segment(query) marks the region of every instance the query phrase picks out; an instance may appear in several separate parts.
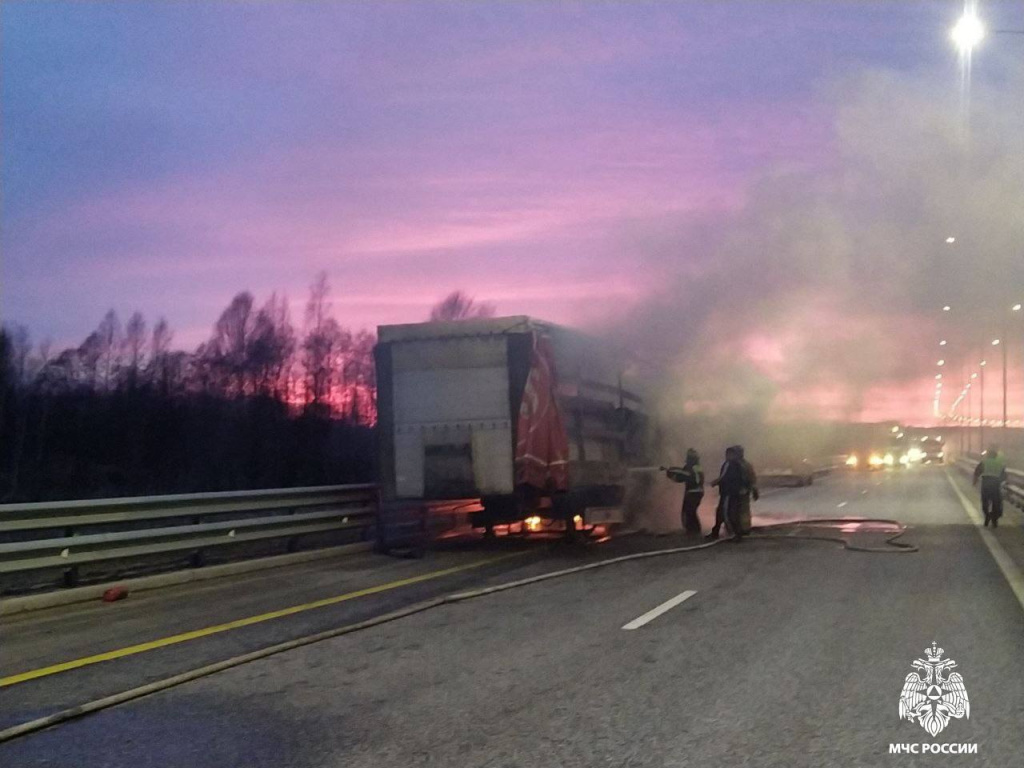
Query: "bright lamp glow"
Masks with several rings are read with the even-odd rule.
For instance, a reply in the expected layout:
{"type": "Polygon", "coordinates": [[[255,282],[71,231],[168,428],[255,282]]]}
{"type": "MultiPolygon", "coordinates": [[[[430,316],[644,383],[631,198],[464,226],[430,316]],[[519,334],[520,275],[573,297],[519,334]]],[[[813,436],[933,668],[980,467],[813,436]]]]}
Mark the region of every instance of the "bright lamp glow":
{"type": "Polygon", "coordinates": [[[951,244],[955,243],[956,238],[952,236],[948,236],[945,241],[947,244],[951,244]]]}
{"type": "Polygon", "coordinates": [[[951,37],[961,52],[968,52],[984,38],[985,30],[980,20],[972,10],[967,10],[951,31],[951,37]]]}
{"type": "Polygon", "coordinates": [[[1022,304],[1018,303],[1019,304],[1015,304],[1012,308],[1012,311],[1021,311],[1022,307],[1022,304]]]}

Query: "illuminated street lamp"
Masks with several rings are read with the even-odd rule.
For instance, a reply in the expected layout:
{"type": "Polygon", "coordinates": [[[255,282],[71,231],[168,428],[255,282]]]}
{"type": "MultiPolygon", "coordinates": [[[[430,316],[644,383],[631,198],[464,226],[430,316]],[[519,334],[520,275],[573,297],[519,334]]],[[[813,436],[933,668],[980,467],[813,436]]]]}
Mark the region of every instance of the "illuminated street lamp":
{"type": "Polygon", "coordinates": [[[943,311],[947,312],[951,311],[951,307],[952,306],[946,305],[942,307],[943,311]]]}
{"type": "Polygon", "coordinates": [[[947,344],[947,340],[944,339],[939,342],[940,347],[941,346],[946,346],[947,344]]]}
{"type": "Polygon", "coordinates": [[[945,360],[943,359],[941,359],[937,361],[937,366],[939,366],[940,367],[945,365],[945,360]]]}
{"type": "Polygon", "coordinates": [[[951,31],[951,36],[961,54],[969,55],[974,46],[981,42],[985,35],[985,30],[983,25],[973,9],[965,9],[964,14],[958,21],[951,31]]]}
{"type": "Polygon", "coordinates": [[[948,236],[945,241],[947,244],[951,244],[955,243],[956,238],[952,236],[948,236]]]}
{"type": "Polygon", "coordinates": [[[1000,343],[1000,339],[995,339],[991,342],[992,346],[998,346],[1000,343]]]}

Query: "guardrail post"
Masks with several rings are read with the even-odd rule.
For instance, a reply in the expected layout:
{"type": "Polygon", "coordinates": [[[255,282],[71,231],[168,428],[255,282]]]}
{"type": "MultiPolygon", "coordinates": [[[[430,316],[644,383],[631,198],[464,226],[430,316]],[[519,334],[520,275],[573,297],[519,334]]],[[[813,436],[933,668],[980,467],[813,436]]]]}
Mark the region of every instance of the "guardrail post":
{"type": "MultiPolygon", "coordinates": [[[[76,564],[65,569],[62,576],[64,585],[69,588],[78,586],[79,582],[79,569],[76,564]]],[[[73,525],[63,529],[64,538],[71,538],[75,536],[75,530],[73,525]]]]}
{"type": "MultiPolygon", "coordinates": [[[[286,546],[286,553],[293,553],[298,550],[297,537],[293,536],[287,539],[286,546]]],[[[287,509],[287,514],[290,516],[294,516],[297,512],[297,508],[294,507],[287,509]]]]}
{"type": "MultiPolygon", "coordinates": [[[[189,563],[192,568],[199,568],[205,566],[206,562],[205,552],[200,549],[192,552],[189,558],[189,563]]],[[[197,525],[202,524],[203,519],[202,515],[196,515],[191,520],[192,524],[197,525]]]]}

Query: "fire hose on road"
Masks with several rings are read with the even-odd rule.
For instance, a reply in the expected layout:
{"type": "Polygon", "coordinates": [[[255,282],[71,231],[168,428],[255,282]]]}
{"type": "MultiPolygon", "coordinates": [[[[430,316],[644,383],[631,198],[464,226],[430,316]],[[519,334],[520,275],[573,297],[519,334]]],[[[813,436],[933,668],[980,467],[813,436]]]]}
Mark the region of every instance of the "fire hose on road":
{"type": "MultiPolygon", "coordinates": [[[[0,744],[122,704],[261,659],[323,641],[371,628],[435,608],[621,563],[707,549],[729,541],[722,539],[697,544],[633,553],[472,590],[457,592],[428,600],[366,620],[284,642],[208,665],[125,691],[76,706],[0,731],[0,744]]],[[[898,554],[918,552],[917,546],[897,541],[906,531],[906,527],[897,521],[877,518],[810,518],[755,526],[750,540],[787,539],[815,540],[842,544],[845,549],[858,552],[898,554]],[[869,546],[854,544],[844,535],[814,535],[810,532],[799,532],[800,528],[846,528],[857,527],[844,533],[882,534],[883,546],[869,546]],[[788,530],[796,533],[780,533],[788,530]]]]}

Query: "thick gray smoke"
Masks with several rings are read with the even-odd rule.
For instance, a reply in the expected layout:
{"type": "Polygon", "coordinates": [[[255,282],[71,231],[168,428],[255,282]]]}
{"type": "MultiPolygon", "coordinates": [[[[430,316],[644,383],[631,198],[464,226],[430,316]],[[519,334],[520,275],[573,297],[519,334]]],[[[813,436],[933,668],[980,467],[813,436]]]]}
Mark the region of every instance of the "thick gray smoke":
{"type": "Polygon", "coordinates": [[[654,406],[668,432],[665,444],[680,452],[689,443],[717,451],[729,441],[743,442],[762,453],[762,461],[790,462],[835,451],[842,441],[820,424],[870,419],[887,391],[899,398],[924,387],[905,418],[924,422],[940,335],[949,338],[949,355],[976,345],[1024,290],[1024,73],[1019,63],[995,91],[974,86],[969,131],[960,118],[958,83],[894,73],[871,73],[835,84],[823,96],[835,116],[833,152],[816,168],[773,172],[758,184],[741,212],[729,220],[680,224],[671,245],[651,249],[648,268],[663,276],[664,289],[616,326],[618,337],[662,372],[653,393],[654,406]]]}

